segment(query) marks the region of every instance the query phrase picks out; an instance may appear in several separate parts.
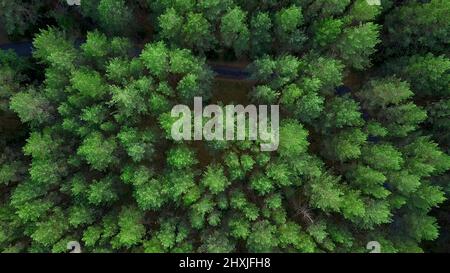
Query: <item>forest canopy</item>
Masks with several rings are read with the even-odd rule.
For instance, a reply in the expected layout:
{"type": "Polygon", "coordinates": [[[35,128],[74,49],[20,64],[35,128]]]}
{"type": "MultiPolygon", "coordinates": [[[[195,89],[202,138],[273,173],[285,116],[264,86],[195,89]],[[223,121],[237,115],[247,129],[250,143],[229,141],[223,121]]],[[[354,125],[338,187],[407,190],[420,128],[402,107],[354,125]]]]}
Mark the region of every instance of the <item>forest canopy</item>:
{"type": "Polygon", "coordinates": [[[373,240],[380,243],[382,252],[450,252],[449,182],[450,158],[450,1],[382,0],[380,6],[366,0],[131,0],[82,0],[80,5],[70,5],[65,1],[0,1],[0,33],[9,44],[31,42],[33,50],[29,56],[13,50],[0,50],[0,252],[67,252],[67,243],[79,241],[84,252],[201,252],[367,252],[366,245],[373,240]],[[275,151],[261,151],[259,140],[209,141],[175,141],[170,134],[174,121],[170,110],[179,103],[193,108],[194,97],[201,97],[206,104],[280,105],[279,148],[275,151]]]}

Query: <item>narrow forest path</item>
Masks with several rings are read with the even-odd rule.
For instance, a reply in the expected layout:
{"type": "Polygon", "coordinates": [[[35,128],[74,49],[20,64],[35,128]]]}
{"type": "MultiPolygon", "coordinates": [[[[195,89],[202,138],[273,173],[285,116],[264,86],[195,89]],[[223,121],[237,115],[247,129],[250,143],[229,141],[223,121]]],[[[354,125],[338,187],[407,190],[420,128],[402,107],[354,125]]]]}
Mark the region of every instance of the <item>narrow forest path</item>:
{"type": "MultiPolygon", "coordinates": [[[[246,80],[250,77],[250,73],[246,69],[247,64],[227,63],[219,63],[209,62],[208,64],[211,68],[211,70],[215,72],[217,77],[226,79],[241,80],[246,80]]],[[[23,57],[31,56],[33,51],[33,46],[31,41],[19,42],[14,43],[10,43],[6,40],[2,40],[7,43],[0,42],[0,50],[12,50],[16,52],[20,56],[25,56],[23,57]]],[[[1,40],[1,34],[0,37],[1,40]]]]}

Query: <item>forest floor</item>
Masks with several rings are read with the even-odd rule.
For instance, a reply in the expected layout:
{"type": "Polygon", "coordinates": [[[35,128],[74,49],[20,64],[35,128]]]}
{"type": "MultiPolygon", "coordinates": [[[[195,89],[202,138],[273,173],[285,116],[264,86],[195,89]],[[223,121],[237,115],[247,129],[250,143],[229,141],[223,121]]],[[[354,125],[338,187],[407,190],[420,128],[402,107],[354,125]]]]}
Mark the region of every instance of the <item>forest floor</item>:
{"type": "Polygon", "coordinates": [[[0,44],[5,44],[10,43],[10,39],[9,41],[7,34],[2,25],[0,25],[0,44]]]}

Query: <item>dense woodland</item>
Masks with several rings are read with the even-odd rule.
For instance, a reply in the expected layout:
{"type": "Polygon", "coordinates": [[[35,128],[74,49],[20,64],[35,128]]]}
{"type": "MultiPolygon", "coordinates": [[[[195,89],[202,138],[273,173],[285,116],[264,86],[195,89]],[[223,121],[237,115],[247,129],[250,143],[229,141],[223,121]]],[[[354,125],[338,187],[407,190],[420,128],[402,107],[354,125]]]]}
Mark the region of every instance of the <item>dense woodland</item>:
{"type": "Polygon", "coordinates": [[[69,6],[66,1],[20,1],[0,0],[0,22],[9,42],[33,41],[33,56],[19,56],[12,51],[0,51],[0,252],[65,252],[68,241],[79,241],[86,252],[367,252],[366,245],[369,241],[380,241],[382,252],[450,252],[450,246],[450,155],[450,0],[381,0],[381,7],[362,0],[81,0],[81,6],[69,6]],[[173,106],[180,103],[192,105],[194,96],[202,96],[205,103],[279,104],[281,110],[279,150],[261,153],[258,141],[173,141],[169,133],[174,120],[169,114],[173,106]],[[251,75],[245,80],[223,80],[214,71],[212,62],[242,67],[251,75]],[[232,96],[220,94],[227,87],[232,96]]]}

